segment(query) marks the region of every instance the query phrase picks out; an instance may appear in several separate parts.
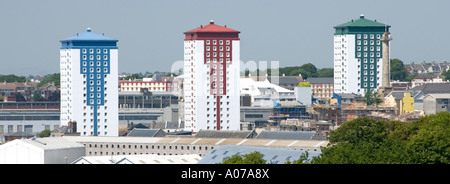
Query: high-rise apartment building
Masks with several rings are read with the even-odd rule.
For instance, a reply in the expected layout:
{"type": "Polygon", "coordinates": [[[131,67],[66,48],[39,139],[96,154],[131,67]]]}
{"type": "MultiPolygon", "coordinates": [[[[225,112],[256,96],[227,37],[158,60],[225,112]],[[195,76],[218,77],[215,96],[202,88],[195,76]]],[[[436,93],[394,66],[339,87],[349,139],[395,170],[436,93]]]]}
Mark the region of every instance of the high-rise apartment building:
{"type": "Polygon", "coordinates": [[[240,100],[239,96],[240,62],[240,46],[239,31],[215,24],[212,20],[210,24],[185,32],[184,49],[184,88],[184,111],[185,129],[195,133],[201,130],[240,130],[240,100]]]}
{"type": "Polygon", "coordinates": [[[363,94],[368,90],[377,88],[382,85],[383,75],[382,71],[383,67],[382,55],[383,49],[383,42],[382,40],[384,32],[389,33],[390,26],[376,21],[365,19],[364,15],[361,15],[360,18],[334,27],[335,28],[334,41],[334,93],[356,93],[363,94]]]}
{"type": "Polygon", "coordinates": [[[92,135],[101,136],[118,136],[118,53],[117,40],[99,34],[93,33],[89,27],[86,32],[74,36],[60,41],[61,43],[60,53],[61,95],[61,125],[76,124],[76,130],[82,136],[88,136],[92,135]]]}

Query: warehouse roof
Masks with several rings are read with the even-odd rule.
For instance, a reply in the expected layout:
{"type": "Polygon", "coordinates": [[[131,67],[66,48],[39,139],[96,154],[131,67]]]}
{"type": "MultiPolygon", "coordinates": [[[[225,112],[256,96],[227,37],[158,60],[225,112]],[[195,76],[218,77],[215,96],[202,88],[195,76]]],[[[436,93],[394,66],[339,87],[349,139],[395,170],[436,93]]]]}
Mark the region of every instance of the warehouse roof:
{"type": "MultiPolygon", "coordinates": [[[[204,156],[197,164],[214,164],[218,163],[223,162],[224,158],[230,157],[234,155],[242,155],[251,153],[256,151],[263,154],[263,158],[267,163],[280,164],[284,164],[287,160],[291,161],[298,160],[302,154],[307,151],[303,150],[295,150],[281,149],[261,147],[243,146],[229,145],[218,147],[213,149],[204,156]]],[[[308,155],[309,161],[312,157],[317,156],[321,153],[317,151],[308,151],[308,155]]]]}

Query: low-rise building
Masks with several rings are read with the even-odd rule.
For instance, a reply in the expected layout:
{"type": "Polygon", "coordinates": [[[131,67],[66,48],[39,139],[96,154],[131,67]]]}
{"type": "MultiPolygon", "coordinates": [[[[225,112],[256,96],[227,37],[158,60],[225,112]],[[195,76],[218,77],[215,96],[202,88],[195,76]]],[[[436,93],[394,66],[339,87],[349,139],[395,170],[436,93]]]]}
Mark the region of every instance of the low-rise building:
{"type": "Polygon", "coordinates": [[[423,99],[423,110],[425,114],[425,115],[434,114],[445,111],[445,112],[449,112],[450,110],[449,104],[450,100],[450,93],[445,93],[447,94],[430,94],[426,95],[423,99]]]}
{"type": "Polygon", "coordinates": [[[13,141],[0,145],[0,164],[68,164],[85,155],[86,149],[84,145],[60,138],[34,138],[30,139],[17,139],[13,141]]]}
{"type": "Polygon", "coordinates": [[[334,78],[332,77],[321,77],[313,78],[311,77],[305,80],[308,82],[310,82],[311,86],[311,91],[313,96],[320,101],[327,102],[328,102],[333,95],[334,91],[334,78]]]}

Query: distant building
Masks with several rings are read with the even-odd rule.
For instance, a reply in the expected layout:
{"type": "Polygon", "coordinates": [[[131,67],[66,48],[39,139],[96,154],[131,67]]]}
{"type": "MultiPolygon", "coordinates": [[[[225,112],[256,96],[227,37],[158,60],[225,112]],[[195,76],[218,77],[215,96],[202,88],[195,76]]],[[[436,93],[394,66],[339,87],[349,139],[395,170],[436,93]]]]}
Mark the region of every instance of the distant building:
{"type": "Polygon", "coordinates": [[[419,86],[430,83],[450,83],[447,81],[445,81],[443,76],[439,74],[425,73],[421,73],[423,74],[420,74],[414,78],[412,79],[411,83],[411,87],[413,88],[417,86],[419,86]]]}
{"type": "Polygon", "coordinates": [[[270,120],[272,120],[276,122],[276,124],[280,124],[281,120],[292,119],[309,119],[311,118],[310,114],[306,111],[306,106],[299,103],[300,102],[294,101],[278,101],[274,102],[273,112],[273,116],[270,117],[270,120]]]}
{"type": "Polygon", "coordinates": [[[85,33],[79,34],[61,41],[60,56],[61,90],[61,125],[67,126],[69,122],[77,122],[77,131],[79,131],[81,136],[88,136],[92,135],[99,136],[118,136],[118,53],[117,40],[99,34],[93,33],[89,27],[85,33]]]}
{"type": "Polygon", "coordinates": [[[119,81],[120,89],[121,92],[140,92],[142,88],[143,89],[148,89],[149,92],[156,92],[154,91],[161,92],[168,92],[172,91],[172,81],[163,80],[162,81],[160,76],[158,81],[156,78],[149,81],[139,80],[119,81]]]}
{"type": "Polygon", "coordinates": [[[414,96],[414,106],[415,110],[424,110],[423,101],[423,99],[426,95],[431,94],[445,94],[450,92],[450,83],[430,83],[415,87],[408,90],[408,91],[416,93],[414,96]]]}
{"type": "Polygon", "coordinates": [[[249,95],[251,98],[251,106],[258,107],[273,107],[273,101],[296,101],[296,97],[294,91],[281,87],[266,80],[260,81],[256,81],[251,78],[240,78],[240,95],[249,95]]]}
{"type": "Polygon", "coordinates": [[[4,82],[0,82],[0,96],[3,96],[5,101],[16,101],[15,97],[17,93],[18,94],[22,95],[24,97],[24,101],[28,101],[31,100],[32,95],[35,91],[39,90],[38,89],[35,83],[26,81],[27,82],[21,83],[16,82],[8,83],[5,80],[4,82]]]}
{"type": "Polygon", "coordinates": [[[441,112],[449,112],[450,110],[449,101],[450,103],[450,93],[447,93],[443,94],[430,94],[426,95],[423,99],[423,110],[425,114],[425,115],[434,114],[441,112]]]}
{"type": "Polygon", "coordinates": [[[327,101],[333,96],[334,88],[334,78],[332,77],[322,77],[314,78],[310,77],[305,81],[310,82],[311,86],[311,91],[313,96],[320,101],[328,102],[327,101]]]}
{"type": "Polygon", "coordinates": [[[185,37],[184,42],[184,94],[183,98],[184,102],[184,115],[185,129],[193,132],[197,132],[201,130],[240,130],[240,119],[239,115],[240,103],[239,83],[240,71],[240,44],[239,31],[217,25],[212,20],[209,25],[199,27],[195,29],[184,32],[185,37]]]}
{"type": "Polygon", "coordinates": [[[383,68],[382,63],[382,52],[383,48],[382,41],[380,40],[385,32],[389,33],[389,30],[391,26],[367,19],[362,14],[359,19],[353,20],[335,27],[334,42],[334,93],[347,93],[364,94],[367,90],[376,89],[381,85],[383,78],[381,69],[383,68]]]}
{"type": "Polygon", "coordinates": [[[86,149],[84,145],[60,138],[33,138],[31,139],[18,139],[7,143],[0,146],[0,164],[69,164],[79,158],[85,155],[86,149]]]}
{"type": "Polygon", "coordinates": [[[386,106],[395,107],[396,116],[397,115],[408,113],[412,113],[414,110],[414,98],[413,98],[416,93],[413,92],[411,93],[407,91],[393,91],[387,95],[384,99],[384,105],[386,106]]]}
{"type": "Polygon", "coordinates": [[[408,70],[410,74],[414,74],[414,73],[418,74],[429,73],[437,74],[441,74],[446,71],[450,68],[450,63],[447,63],[447,61],[444,61],[440,63],[436,63],[435,61],[431,61],[430,63],[426,63],[424,60],[423,62],[415,64],[416,63],[412,62],[409,64],[404,64],[404,67],[408,70]]]}

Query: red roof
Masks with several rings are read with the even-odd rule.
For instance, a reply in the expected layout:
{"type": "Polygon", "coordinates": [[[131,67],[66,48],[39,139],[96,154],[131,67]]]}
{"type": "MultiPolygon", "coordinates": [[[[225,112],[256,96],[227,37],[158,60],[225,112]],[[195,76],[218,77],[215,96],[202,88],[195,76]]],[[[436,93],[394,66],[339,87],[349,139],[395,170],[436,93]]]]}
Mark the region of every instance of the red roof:
{"type": "Polygon", "coordinates": [[[213,33],[217,32],[228,33],[240,33],[240,32],[229,28],[217,25],[212,21],[211,21],[209,25],[199,27],[195,29],[189,30],[191,31],[184,32],[184,34],[191,33],[213,33]]]}

